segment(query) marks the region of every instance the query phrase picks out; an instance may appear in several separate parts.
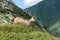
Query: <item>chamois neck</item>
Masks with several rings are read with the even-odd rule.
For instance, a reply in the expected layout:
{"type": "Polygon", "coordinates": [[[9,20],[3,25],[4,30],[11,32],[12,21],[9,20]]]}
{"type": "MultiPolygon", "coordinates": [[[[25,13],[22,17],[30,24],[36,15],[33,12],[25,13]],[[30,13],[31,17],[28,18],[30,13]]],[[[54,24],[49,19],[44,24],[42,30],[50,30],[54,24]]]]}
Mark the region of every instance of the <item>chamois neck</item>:
{"type": "Polygon", "coordinates": [[[30,23],[33,21],[31,19],[27,21],[30,23]]]}

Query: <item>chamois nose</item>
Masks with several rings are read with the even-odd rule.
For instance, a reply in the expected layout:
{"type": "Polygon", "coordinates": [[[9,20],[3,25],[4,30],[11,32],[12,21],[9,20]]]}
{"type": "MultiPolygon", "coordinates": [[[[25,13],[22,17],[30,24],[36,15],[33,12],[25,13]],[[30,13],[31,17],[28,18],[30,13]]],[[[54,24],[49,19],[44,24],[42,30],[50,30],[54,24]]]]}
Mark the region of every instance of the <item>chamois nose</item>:
{"type": "Polygon", "coordinates": [[[34,17],[35,22],[36,21],[36,17],[34,17]]]}

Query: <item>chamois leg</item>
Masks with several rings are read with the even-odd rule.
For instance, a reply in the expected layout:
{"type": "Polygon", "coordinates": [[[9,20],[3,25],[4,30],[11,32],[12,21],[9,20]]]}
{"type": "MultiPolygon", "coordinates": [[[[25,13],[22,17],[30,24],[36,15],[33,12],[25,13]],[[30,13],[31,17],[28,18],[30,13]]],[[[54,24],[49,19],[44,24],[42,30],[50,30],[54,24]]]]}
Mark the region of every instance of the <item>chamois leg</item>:
{"type": "Polygon", "coordinates": [[[32,29],[32,26],[29,25],[28,27],[31,29],[32,29]]]}
{"type": "Polygon", "coordinates": [[[28,26],[29,30],[30,28],[29,32],[33,31],[32,30],[32,26],[28,26]]]}

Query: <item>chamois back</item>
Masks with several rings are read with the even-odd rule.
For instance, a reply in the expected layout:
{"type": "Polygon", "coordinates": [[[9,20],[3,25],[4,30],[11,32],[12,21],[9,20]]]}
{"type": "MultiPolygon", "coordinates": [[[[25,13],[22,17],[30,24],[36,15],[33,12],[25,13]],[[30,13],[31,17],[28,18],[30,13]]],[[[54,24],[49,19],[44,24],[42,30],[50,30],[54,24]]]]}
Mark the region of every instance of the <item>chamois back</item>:
{"type": "Polygon", "coordinates": [[[32,17],[32,18],[28,20],[29,19],[24,19],[20,17],[16,17],[15,19],[14,17],[14,21],[13,24],[17,24],[18,23],[25,24],[23,25],[29,26],[31,22],[35,21],[34,17],[32,17]]]}

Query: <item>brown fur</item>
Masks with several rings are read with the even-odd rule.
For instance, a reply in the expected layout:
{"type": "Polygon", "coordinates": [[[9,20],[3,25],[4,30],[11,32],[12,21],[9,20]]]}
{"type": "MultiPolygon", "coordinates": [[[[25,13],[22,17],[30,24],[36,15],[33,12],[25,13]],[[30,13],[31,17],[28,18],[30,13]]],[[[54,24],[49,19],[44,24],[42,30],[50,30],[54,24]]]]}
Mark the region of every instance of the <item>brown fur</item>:
{"type": "Polygon", "coordinates": [[[32,21],[34,21],[36,20],[32,17],[31,19],[27,20],[24,19],[19,17],[17,17],[15,18],[13,23],[15,24],[19,23],[24,24],[24,25],[29,26],[32,21]]]}

